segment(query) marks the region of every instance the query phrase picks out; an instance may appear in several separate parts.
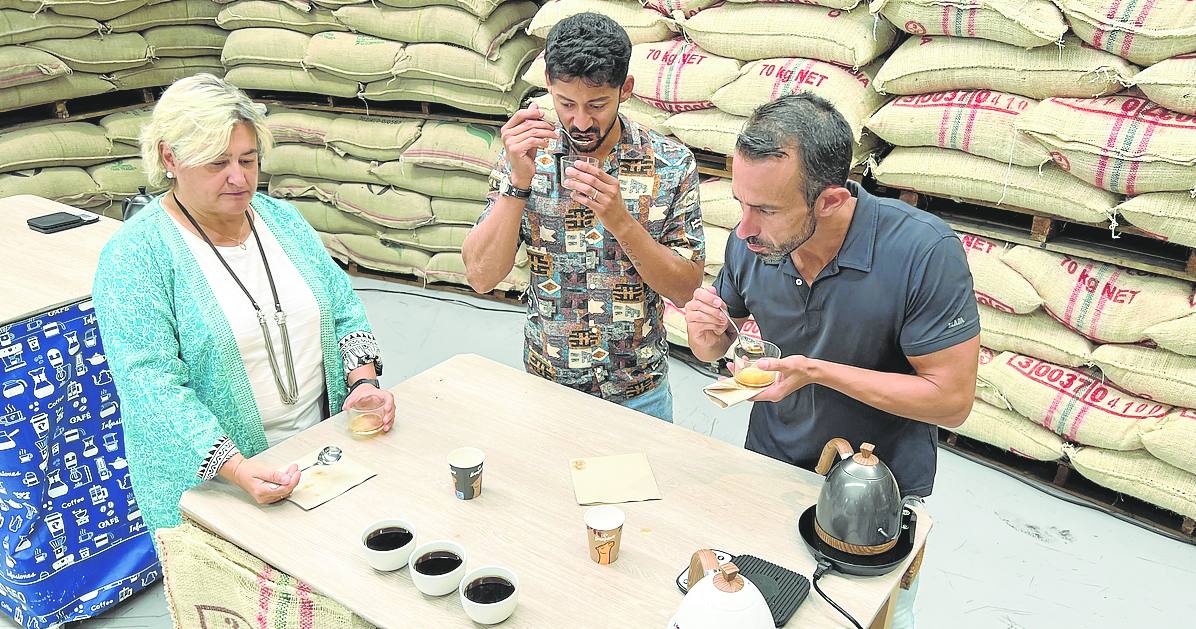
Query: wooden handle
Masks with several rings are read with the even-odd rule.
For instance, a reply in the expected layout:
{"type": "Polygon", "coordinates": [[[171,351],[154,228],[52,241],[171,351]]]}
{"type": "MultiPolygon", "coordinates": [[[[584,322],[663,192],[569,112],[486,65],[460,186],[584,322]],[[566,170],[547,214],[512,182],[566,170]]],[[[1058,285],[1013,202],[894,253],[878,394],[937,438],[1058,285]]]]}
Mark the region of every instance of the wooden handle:
{"type": "Polygon", "coordinates": [[[875,465],[879,463],[879,458],[873,454],[875,446],[869,443],[863,443],[860,448],[860,452],[853,457],[853,460],[857,463],[863,465],[875,465]]]}
{"type": "Polygon", "coordinates": [[[840,460],[850,457],[855,453],[852,447],[844,438],[834,438],[825,445],[814,472],[824,476],[832,467],[835,453],[837,452],[840,460]]]}
{"type": "Polygon", "coordinates": [[[738,567],[734,563],[728,562],[720,567],[718,572],[714,575],[713,584],[718,590],[728,593],[733,593],[741,591],[744,587],[744,579],[740,576],[738,567]]]}
{"type": "Polygon", "coordinates": [[[713,551],[708,549],[702,549],[692,554],[688,577],[688,588],[692,589],[706,574],[709,571],[718,569],[719,565],[717,557],[713,551]]]}

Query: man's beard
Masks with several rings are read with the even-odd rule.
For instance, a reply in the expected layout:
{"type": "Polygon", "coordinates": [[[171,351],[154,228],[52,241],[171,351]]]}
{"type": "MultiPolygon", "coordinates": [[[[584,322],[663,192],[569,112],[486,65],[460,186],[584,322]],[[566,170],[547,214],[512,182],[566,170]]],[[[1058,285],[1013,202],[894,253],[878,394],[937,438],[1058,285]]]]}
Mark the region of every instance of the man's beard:
{"type": "Polygon", "coordinates": [[[759,252],[752,251],[767,264],[778,265],[795,250],[811,238],[816,230],[817,220],[815,211],[811,209],[801,231],[793,237],[776,246],[760,241],[758,237],[750,237],[746,240],[747,244],[759,247],[766,247],[765,251],[759,252]]]}

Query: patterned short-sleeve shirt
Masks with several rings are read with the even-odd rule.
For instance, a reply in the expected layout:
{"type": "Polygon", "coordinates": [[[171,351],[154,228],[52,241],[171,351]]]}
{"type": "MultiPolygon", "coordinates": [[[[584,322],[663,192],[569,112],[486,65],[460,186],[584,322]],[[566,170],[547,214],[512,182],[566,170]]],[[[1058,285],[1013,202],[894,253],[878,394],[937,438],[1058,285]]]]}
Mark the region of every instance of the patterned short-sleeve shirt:
{"type": "MultiPolygon", "coordinates": [[[[528,372],[617,403],[632,399],[656,387],[667,379],[667,348],[662,297],[647,285],[617,242],[589,209],[571,201],[569,190],[562,187],[563,176],[561,160],[569,150],[559,138],[537,153],[531,197],[526,204],[521,223],[520,240],[526,247],[531,271],[525,339],[525,361],[528,372]]],[[[653,238],[686,259],[702,263],[706,255],[700,211],[696,163],[689,148],[620,116],[623,132],[619,143],[601,167],[619,180],[626,208],[653,238]]],[[[498,194],[498,183],[510,174],[504,154],[491,174],[489,201],[478,222],[488,218],[498,194]]]]}

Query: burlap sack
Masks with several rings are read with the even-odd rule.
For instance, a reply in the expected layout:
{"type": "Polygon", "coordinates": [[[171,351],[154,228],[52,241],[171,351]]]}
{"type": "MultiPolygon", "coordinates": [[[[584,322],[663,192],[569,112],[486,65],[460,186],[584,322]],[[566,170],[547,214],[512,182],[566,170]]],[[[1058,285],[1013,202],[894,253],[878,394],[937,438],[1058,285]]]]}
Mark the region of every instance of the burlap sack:
{"type": "Polygon", "coordinates": [[[986,89],[1007,92],[1037,99],[1054,96],[1095,97],[1120,91],[1138,71],[1136,67],[1114,55],[1087,47],[1072,35],[1064,36],[1065,47],[1045,46],[1028,50],[985,39],[923,36],[908,39],[892,53],[878,74],[874,86],[881,93],[911,95],[960,89],[986,89]]]}
{"type": "Polygon", "coordinates": [[[1073,178],[1051,163],[1041,169],[1007,165],[1006,163],[951,150],[924,147],[914,148],[897,147],[872,172],[879,182],[889,186],[945,197],[995,203],[1033,210],[1084,223],[1099,224],[1109,219],[1117,202],[1117,196],[1073,178]]]}
{"type": "Polygon", "coordinates": [[[1196,54],[1187,54],[1162,61],[1139,72],[1133,79],[1133,83],[1151,100],[1171,110],[1182,113],[1196,115],[1196,54]]]}
{"type": "Polygon", "coordinates": [[[379,226],[339,209],[335,206],[316,199],[309,199],[299,198],[289,200],[299,211],[307,222],[315,229],[322,232],[342,234],[357,234],[371,236],[376,236],[380,230],[379,226]]]}
{"type": "Polygon", "coordinates": [[[454,224],[471,226],[475,225],[485,207],[485,202],[481,201],[444,198],[432,198],[431,203],[431,209],[437,224],[454,224]]]}
{"type": "Polygon", "coordinates": [[[55,167],[17,171],[0,175],[0,198],[16,195],[29,194],[46,198],[80,208],[88,208],[106,204],[109,200],[84,169],[76,167],[55,167]]]}
{"type": "Polygon", "coordinates": [[[736,140],[746,121],[746,117],[733,115],[717,109],[708,109],[675,114],[666,120],[665,125],[674,136],[689,146],[725,155],[733,155],[736,140]]]}
{"type": "Polygon", "coordinates": [[[901,146],[933,146],[958,150],[995,160],[1027,167],[1036,167],[1051,159],[1046,150],[1040,143],[1015,130],[1015,124],[1020,117],[1037,105],[1038,101],[1006,93],[987,90],[953,90],[946,92],[900,97],[890,102],[873,115],[867,122],[868,128],[890,144],[901,146]]]}
{"type": "Polygon", "coordinates": [[[210,26],[166,26],[147,30],[142,34],[157,58],[204,56],[221,56],[228,35],[227,31],[210,26]]]}
{"type": "Polygon", "coordinates": [[[1196,199],[1188,192],[1162,192],[1135,196],[1128,199],[1116,207],[1117,211],[1134,226],[1157,235],[1161,239],[1166,240],[1190,247],[1196,247],[1196,199]]]}
{"type": "Polygon", "coordinates": [[[303,198],[313,198],[330,204],[334,202],[337,191],[342,184],[334,181],[299,177],[287,175],[278,175],[269,177],[268,186],[268,194],[273,197],[286,199],[303,198]]]}
{"type": "Polygon", "coordinates": [[[113,91],[116,87],[101,75],[78,73],[73,73],[34,84],[27,84],[0,90],[0,111],[4,111],[56,101],[100,94],[113,91]]]}
{"type": "Polygon", "coordinates": [[[350,260],[364,268],[376,270],[424,277],[426,268],[432,257],[430,253],[418,249],[385,244],[378,237],[349,234],[336,235],[339,243],[347,252],[350,260]]]}
{"type": "Polygon", "coordinates": [[[291,143],[300,143],[324,146],[327,134],[332,125],[341,115],[311,110],[288,109],[283,107],[270,106],[265,120],[276,144],[291,143]]]}
{"type": "Polygon", "coordinates": [[[56,14],[82,17],[105,21],[130,12],[148,4],[151,0],[43,0],[43,7],[51,10],[56,14]]]}
{"type": "Polygon", "coordinates": [[[174,625],[178,627],[249,627],[253,626],[290,627],[342,627],[346,629],[373,629],[339,603],[313,591],[307,584],[276,570],[233,544],[186,522],[177,527],[160,529],[156,533],[163,569],[166,598],[174,625]]]}
{"type": "Polygon", "coordinates": [[[0,45],[19,44],[57,38],[74,38],[99,33],[101,29],[100,23],[93,19],[55,14],[50,12],[35,14],[6,9],[0,11],[0,45]]]}
{"type": "Polygon", "coordinates": [[[207,73],[222,78],[225,74],[225,68],[219,56],[199,56],[195,57],[159,59],[140,67],[115,72],[110,75],[111,80],[118,90],[127,90],[170,85],[176,80],[201,73],[207,73]]]}
{"type": "MultiPolygon", "coordinates": [[[[699,11],[722,3],[721,0],[643,0],[642,4],[647,8],[653,9],[666,17],[672,17],[676,15],[686,18],[691,17],[699,11]]],[[[851,2],[858,4],[860,0],[841,0],[845,2],[851,2]]],[[[837,0],[825,0],[829,2],[834,2],[837,0]]]]}
{"type": "Polygon", "coordinates": [[[795,58],[779,58],[756,61],[744,65],[739,77],[715,93],[712,100],[717,107],[725,112],[741,116],[749,116],[759,105],[793,93],[809,92],[825,98],[840,112],[852,127],[858,142],[865,122],[887,99],[871,88],[872,81],[880,67],[880,60],[864,68],[855,69],[811,59],[795,58]]]}
{"type": "Polygon", "coordinates": [[[431,252],[460,252],[464,241],[471,228],[466,226],[452,225],[431,225],[409,230],[393,230],[382,234],[382,240],[387,243],[416,248],[431,252]]]}
{"type": "Polygon", "coordinates": [[[713,55],[680,37],[669,41],[639,44],[633,48],[629,70],[629,74],[635,78],[633,93],[645,102],[664,111],[677,112],[711,108],[715,106],[712,100],[714,93],[735,79],[739,74],[741,62],[713,55]]]}
{"type": "Polygon", "coordinates": [[[423,120],[395,117],[343,115],[337,115],[328,128],[324,140],[327,147],[342,156],[346,155],[366,160],[389,161],[399,159],[402,153],[420,136],[423,120]]]}
{"type": "Polygon", "coordinates": [[[358,95],[361,86],[355,82],[314,70],[307,71],[282,67],[271,67],[244,65],[229,69],[225,77],[228,82],[243,89],[323,94],[347,98],[352,98],[358,95]]]}
{"type": "Polygon", "coordinates": [[[42,9],[42,4],[41,0],[0,0],[0,9],[11,9],[28,13],[36,13],[42,9]]]}
{"type": "Polygon", "coordinates": [[[409,9],[403,9],[365,4],[344,7],[333,12],[337,19],[354,31],[371,34],[389,40],[408,43],[439,42],[462,46],[492,59],[496,58],[500,45],[518,34],[536,12],[536,5],[528,0],[515,0],[504,3],[483,21],[467,11],[449,6],[431,6],[409,9]]]}
{"type": "Polygon", "coordinates": [[[1119,452],[1104,450],[1100,448],[1086,448],[1067,445],[1064,450],[1072,465],[1080,474],[1100,485],[1137,498],[1187,517],[1196,518],[1196,475],[1177,468],[1155,458],[1145,451],[1131,452],[1119,452]]]}
{"type": "Polygon", "coordinates": [[[510,91],[498,91],[435,80],[404,78],[398,78],[389,80],[372,82],[366,85],[361,95],[365,100],[390,101],[399,100],[436,102],[472,112],[501,116],[509,116],[519,109],[527,94],[533,87],[522,81],[517,81],[510,91]]]}
{"type": "Polygon", "coordinates": [[[707,224],[704,228],[707,250],[705,264],[705,273],[716,277],[725,262],[725,253],[731,232],[727,229],[707,224]]]}
{"type": "Polygon", "coordinates": [[[217,17],[222,6],[209,0],[171,0],[167,2],[151,4],[106,22],[107,26],[115,33],[142,31],[155,27],[177,25],[206,25],[215,26],[217,17]]]}
{"type": "MultiPolygon", "coordinates": [[[[619,112],[630,120],[663,134],[668,135],[670,131],[665,123],[669,119],[670,114],[645,103],[634,97],[620,104],[619,112]]],[[[545,119],[554,123],[559,122],[550,93],[542,95],[531,99],[539,108],[545,111],[545,119]]]]}
{"type": "Polygon", "coordinates": [[[1164,350],[1133,345],[1108,344],[1096,348],[1092,355],[1093,362],[1099,366],[1102,372],[1110,381],[1127,390],[1149,399],[1185,408],[1196,408],[1196,357],[1181,355],[1164,350]]]}
{"type": "Polygon", "coordinates": [[[528,33],[541,39],[546,39],[549,32],[556,23],[575,14],[586,12],[593,12],[607,16],[623,27],[633,45],[649,42],[662,41],[671,38],[670,22],[659,12],[631,3],[614,0],[550,0],[544,4],[534,16],[527,28],[528,33]]]}
{"type": "Polygon", "coordinates": [[[979,441],[990,444],[1028,459],[1043,461],[1053,461],[1062,458],[1064,441],[1056,434],[1030,421],[1018,414],[977,400],[973,404],[973,408],[967,419],[959,426],[948,430],[979,441]]]}
{"type": "Polygon", "coordinates": [[[704,49],[718,55],[747,61],[783,57],[797,57],[818,59],[852,67],[860,67],[868,64],[891,49],[897,39],[897,30],[888,22],[876,19],[864,8],[848,11],[796,4],[758,3],[754,4],[728,4],[704,10],[681,22],[686,37],[704,49]]]}
{"type": "Polygon", "coordinates": [[[280,144],[267,152],[262,160],[261,170],[272,175],[293,175],[308,178],[326,179],[341,182],[354,182],[380,184],[386,183],[375,174],[371,162],[341,156],[330,150],[298,144],[280,144]]]}
{"type": "Polygon", "coordinates": [[[318,69],[333,75],[355,81],[366,82],[393,77],[404,54],[404,44],[355,33],[327,32],[312,36],[306,47],[306,53],[302,58],[303,67],[318,69]]]}
{"type": "Polygon", "coordinates": [[[1120,0],[1056,0],[1075,33],[1088,44],[1143,65],[1149,65],[1177,55],[1196,51],[1196,4],[1188,0],[1156,0],[1149,2],[1124,2],[1120,0]]]}
{"type": "Polygon", "coordinates": [[[126,145],[121,150],[133,149],[130,155],[140,155],[139,139],[142,127],[149,122],[152,112],[152,106],[110,114],[100,119],[99,124],[104,130],[109,140],[116,144],[126,145]]]}
{"type": "MultiPolygon", "coordinates": [[[[738,201],[733,197],[731,179],[715,177],[703,179],[699,185],[699,192],[701,212],[703,223],[723,228],[729,230],[736,228],[742,218],[742,209],[738,201]]],[[[711,255],[711,248],[707,246],[707,256],[711,255]]]]}
{"type": "Polygon", "coordinates": [[[1098,99],[1049,98],[1018,119],[1017,128],[1042,143],[1060,167],[1089,183],[1114,192],[1132,195],[1147,192],[1196,190],[1196,116],[1175,113],[1142,98],[1123,96],[1112,96],[1098,99]]]}
{"type": "Polygon", "coordinates": [[[477,53],[454,45],[439,43],[421,43],[409,45],[401,62],[396,69],[396,77],[437,80],[503,92],[512,88],[529,62],[542,50],[543,44],[529,36],[519,35],[499,47],[497,60],[492,61],[477,53]]]}
{"type": "Polygon", "coordinates": [[[1012,407],[997,387],[987,381],[980,375],[983,371],[984,366],[992,363],[996,358],[997,354],[990,349],[982,346],[979,351],[978,360],[978,373],[975,392],[975,398],[980,401],[1003,410],[1011,410],[1012,407]]]}
{"type": "Polygon", "coordinates": [[[1145,330],[1156,324],[1182,317],[1191,312],[1192,284],[1184,281],[1145,273],[1098,262],[1078,259],[1031,247],[1018,246],[1004,253],[1002,260],[1029,281],[1043,299],[1045,309],[1056,319],[1097,343],[1136,343],[1145,339],[1145,330]]]}
{"type": "Polygon", "coordinates": [[[998,352],[1008,351],[1029,356],[1062,366],[1079,367],[1090,365],[1094,345],[1084,337],[1071,330],[1040,310],[1027,314],[1011,314],[980,305],[981,342],[984,346],[998,352]]]}
{"type": "MultiPolygon", "coordinates": [[[[465,276],[465,266],[460,252],[442,252],[433,256],[427,266],[425,275],[428,282],[440,282],[468,286],[465,276]]],[[[525,267],[515,266],[506,277],[496,285],[495,289],[501,291],[525,291],[530,283],[530,270],[525,267]]]]}
{"type": "Polygon", "coordinates": [[[961,3],[956,0],[872,0],[869,11],[883,15],[886,19],[906,32],[917,36],[930,35],[988,39],[1024,48],[1043,46],[1059,41],[1067,30],[1067,26],[1058,8],[1050,0],[983,0],[961,3]]]}
{"type": "Polygon", "coordinates": [[[322,242],[331,257],[342,264],[348,265],[351,261],[348,250],[343,243],[336,235],[318,232],[322,242]]]}
{"type": "Polygon", "coordinates": [[[1188,316],[1158,324],[1146,329],[1145,336],[1163,349],[1178,354],[1196,357],[1196,313],[1188,316]]]}
{"type": "Polygon", "coordinates": [[[989,364],[980,366],[979,377],[998,388],[1015,411],[1070,441],[1117,450],[1133,450],[1142,448],[1141,435],[1157,428],[1173,408],[1169,405],[1138,397],[1102,382],[1098,376],[1010,352],[1003,352],[989,364]]]}
{"type": "Polygon", "coordinates": [[[959,233],[973,278],[975,296],[979,304],[1010,314],[1028,314],[1038,309],[1043,303],[1042,299],[1031,285],[1019,274],[1001,260],[1001,256],[1010,245],[969,234],[959,233]]]}
{"type": "Polygon", "coordinates": [[[400,160],[424,167],[442,170],[463,170],[488,177],[496,162],[503,146],[499,128],[480,124],[443,121],[430,121],[425,123],[421,136],[403,154],[400,160]]]}
{"type": "Polygon", "coordinates": [[[21,46],[2,46],[0,50],[0,90],[23,85],[28,85],[50,80],[68,74],[72,71],[62,60],[47,52],[21,46]]]}
{"type": "Polygon", "coordinates": [[[144,37],[137,33],[122,33],[124,34],[92,35],[67,39],[50,39],[28,43],[26,46],[47,52],[61,59],[74,71],[101,74],[148,64],[153,55],[144,37]]]}
{"type": "Polygon", "coordinates": [[[246,0],[224,7],[218,15],[216,22],[222,29],[231,30],[260,27],[265,28],[281,28],[314,35],[325,31],[349,31],[348,27],[340,23],[329,9],[313,8],[307,11],[302,11],[283,3],[266,0],[246,0]]]}
{"type": "MultiPolygon", "coordinates": [[[[340,210],[375,225],[390,229],[410,230],[433,223],[435,218],[432,212],[429,198],[419,193],[383,185],[347,183],[339,186],[332,202],[340,210]]],[[[375,227],[374,234],[381,230],[375,227]]]]}
{"type": "Polygon", "coordinates": [[[488,177],[468,172],[456,170],[440,170],[422,167],[408,162],[384,162],[373,169],[374,173],[386,183],[409,190],[415,191],[430,197],[440,197],[480,201],[484,201],[489,188],[488,177]]]}
{"type": "Polygon", "coordinates": [[[502,4],[503,0],[377,0],[380,4],[398,8],[417,8],[432,5],[444,5],[457,7],[466,10],[484,20],[502,4]]]}
{"type": "Polygon", "coordinates": [[[1164,462],[1196,475],[1196,409],[1177,409],[1167,417],[1159,428],[1143,435],[1142,440],[1147,451],[1164,462]]]}
{"type": "Polygon", "coordinates": [[[291,69],[303,69],[305,57],[312,37],[305,34],[284,29],[270,28],[250,28],[233,31],[229,35],[220,57],[225,66],[232,68],[243,65],[256,66],[279,66],[291,69]]]}
{"type": "Polygon", "coordinates": [[[112,160],[116,158],[136,156],[138,152],[127,146],[114,146],[103,127],[86,122],[66,122],[45,124],[12,131],[0,132],[0,172],[9,172],[33,168],[57,166],[86,166],[112,160]]]}
{"type": "Polygon", "coordinates": [[[166,188],[151,186],[144,171],[141,159],[132,158],[113,161],[100,164],[87,168],[87,172],[103,192],[111,199],[115,201],[122,201],[126,198],[136,195],[141,187],[145,187],[150,193],[156,193],[166,188]]]}

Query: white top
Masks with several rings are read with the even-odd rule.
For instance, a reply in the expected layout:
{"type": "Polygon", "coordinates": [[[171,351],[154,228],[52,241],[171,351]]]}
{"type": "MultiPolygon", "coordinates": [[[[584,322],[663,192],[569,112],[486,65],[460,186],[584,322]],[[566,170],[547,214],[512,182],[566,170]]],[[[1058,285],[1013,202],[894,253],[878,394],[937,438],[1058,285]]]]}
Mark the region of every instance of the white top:
{"type": "MultiPolygon", "coordinates": [[[[326,392],[319,308],[313,294],[266,224],[253,214],[254,226],[265,250],[286,318],[300,399],[293,405],[283,404],[270,366],[265,343],[256,312],[247,298],[204,240],[176,222],[228,320],[237,343],[263,423],[268,444],[272,446],[323,420],[322,401],[326,392]]],[[[274,318],[275,306],[268,278],[252,233],[245,242],[245,250],[238,246],[218,247],[220,253],[259,305],[266,317],[284,387],[288,380],[283,342],[274,318]]]]}

